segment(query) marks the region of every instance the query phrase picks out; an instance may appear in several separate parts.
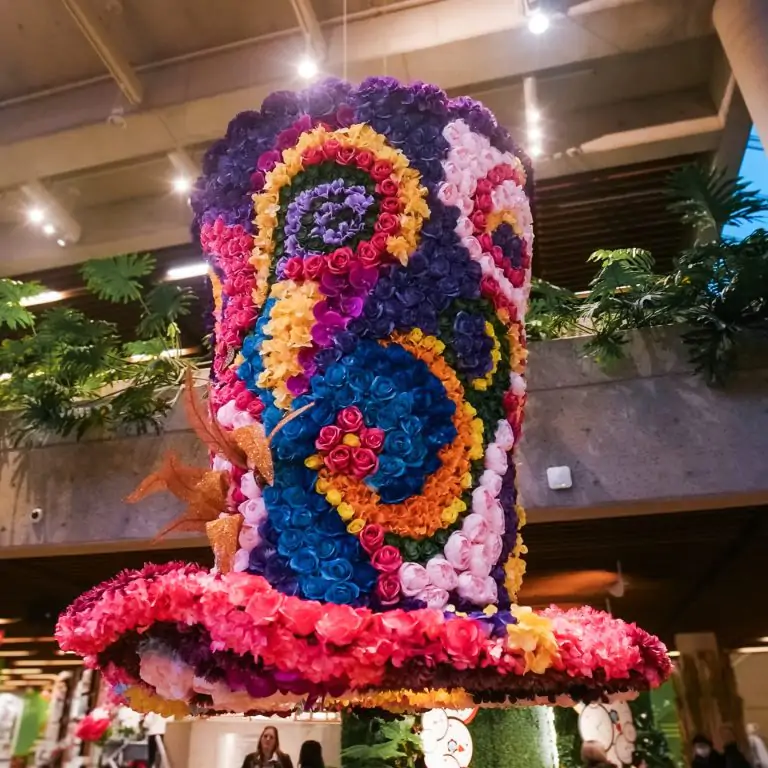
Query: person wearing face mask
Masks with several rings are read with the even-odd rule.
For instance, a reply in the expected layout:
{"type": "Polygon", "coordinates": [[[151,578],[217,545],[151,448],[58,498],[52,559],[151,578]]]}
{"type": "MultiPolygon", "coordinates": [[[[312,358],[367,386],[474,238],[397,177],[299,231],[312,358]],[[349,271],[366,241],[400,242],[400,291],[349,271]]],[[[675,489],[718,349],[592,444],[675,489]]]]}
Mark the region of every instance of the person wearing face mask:
{"type": "Polygon", "coordinates": [[[715,750],[711,741],[703,735],[696,735],[692,741],[693,755],[692,768],[725,768],[726,764],[722,754],[715,750]]]}

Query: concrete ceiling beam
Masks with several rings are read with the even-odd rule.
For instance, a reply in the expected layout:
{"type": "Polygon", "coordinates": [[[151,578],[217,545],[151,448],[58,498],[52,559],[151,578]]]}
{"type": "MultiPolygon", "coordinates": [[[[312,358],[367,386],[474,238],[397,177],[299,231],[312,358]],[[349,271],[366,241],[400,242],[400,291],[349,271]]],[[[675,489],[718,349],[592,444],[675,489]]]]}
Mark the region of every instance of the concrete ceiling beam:
{"type": "Polygon", "coordinates": [[[102,61],[126,98],[131,105],[137,105],[141,103],[143,96],[143,89],[141,81],[117,45],[104,28],[97,16],[79,0],[62,0],[63,4],[74,20],[84,36],[102,61]]]}
{"type": "Polygon", "coordinates": [[[317,16],[310,0],[291,0],[291,4],[302,32],[309,48],[314,55],[318,60],[324,61],[327,51],[326,39],[317,16]]]}
{"type": "MultiPolygon", "coordinates": [[[[376,73],[435,82],[451,92],[470,91],[474,85],[614,56],[619,52],[647,50],[711,34],[711,0],[637,0],[585,3],[583,7],[593,10],[557,20],[543,40],[530,34],[522,24],[518,4],[488,0],[443,0],[439,14],[429,4],[351,23],[348,32],[348,76],[355,81],[376,73]]],[[[32,177],[72,173],[84,168],[127,161],[142,156],[168,153],[177,147],[207,142],[222,134],[229,119],[239,111],[256,107],[271,90],[298,85],[290,76],[290,66],[297,54],[297,41],[284,38],[200,57],[147,71],[143,76],[147,93],[141,110],[125,113],[123,128],[107,122],[112,103],[102,84],[4,109],[0,115],[0,188],[15,186],[32,177]]],[[[340,62],[340,31],[334,27],[329,42],[329,70],[335,72],[332,62],[340,62]]]]}

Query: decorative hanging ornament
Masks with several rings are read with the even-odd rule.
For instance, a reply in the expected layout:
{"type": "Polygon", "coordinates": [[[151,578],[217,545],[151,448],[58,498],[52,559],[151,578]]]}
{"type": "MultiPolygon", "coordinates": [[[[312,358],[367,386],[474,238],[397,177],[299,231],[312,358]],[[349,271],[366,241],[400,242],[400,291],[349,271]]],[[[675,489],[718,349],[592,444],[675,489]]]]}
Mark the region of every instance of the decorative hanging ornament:
{"type": "MultiPolygon", "coordinates": [[[[468,98],[450,99],[435,86],[372,77],[358,86],[330,79],[299,93],[279,92],[267,98],[260,111],[241,113],[208,152],[192,196],[195,225],[216,285],[214,361],[206,409],[189,392],[188,419],[212,453],[211,470],[182,467],[173,457],[132,496],[170,489],[189,505],[169,529],[206,530],[217,557],[214,571],[181,562],[122,574],[79,598],[61,617],[56,634],[63,649],[84,655],[134,708],[172,713],[279,712],[311,708],[378,707],[401,712],[537,703],[562,704],[633,695],[665,680],[671,669],[664,645],[641,629],[590,609],[533,611],[514,602],[524,574],[523,511],[517,500],[513,448],[520,437],[526,395],[524,318],[530,284],[533,237],[531,164],[486,109],[468,98]]],[[[464,766],[469,749],[457,735],[451,759],[464,766]]]]}

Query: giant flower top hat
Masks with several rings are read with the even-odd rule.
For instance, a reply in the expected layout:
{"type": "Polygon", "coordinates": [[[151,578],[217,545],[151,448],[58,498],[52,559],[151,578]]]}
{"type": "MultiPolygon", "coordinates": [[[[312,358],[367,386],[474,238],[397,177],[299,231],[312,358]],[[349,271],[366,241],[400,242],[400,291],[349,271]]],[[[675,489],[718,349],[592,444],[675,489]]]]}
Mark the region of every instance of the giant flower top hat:
{"type": "Polygon", "coordinates": [[[136,708],[176,712],[285,712],[296,708],[359,706],[404,711],[529,703],[562,704],[629,695],[660,683],[671,670],[664,646],[641,629],[590,609],[533,611],[515,604],[524,569],[523,510],[518,504],[512,453],[520,434],[526,393],[524,320],[532,257],[531,170],[527,159],[486,109],[468,98],[450,99],[437,87],[374,77],[357,86],[325,80],[301,93],[281,92],[267,97],[260,111],[240,114],[208,153],[192,199],[200,241],[210,261],[215,304],[215,352],[207,411],[193,400],[189,417],[212,450],[210,470],[183,468],[172,458],[138,490],[136,497],[167,487],[190,504],[176,527],[207,530],[217,559],[214,571],[181,563],[122,574],[79,598],[59,620],[61,648],[81,654],[136,708]]]}

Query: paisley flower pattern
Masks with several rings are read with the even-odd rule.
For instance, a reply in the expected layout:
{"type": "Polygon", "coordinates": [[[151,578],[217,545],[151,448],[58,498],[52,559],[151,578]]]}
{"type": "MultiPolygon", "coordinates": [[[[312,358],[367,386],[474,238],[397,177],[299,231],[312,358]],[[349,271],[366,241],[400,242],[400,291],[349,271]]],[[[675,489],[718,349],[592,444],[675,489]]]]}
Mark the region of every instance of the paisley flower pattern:
{"type": "Polygon", "coordinates": [[[214,298],[214,352],[210,408],[225,432],[259,424],[272,443],[273,483],[216,455],[212,467],[230,479],[226,510],[239,533],[232,571],[221,574],[181,565],[126,574],[80,598],[62,618],[57,633],[63,645],[101,666],[110,682],[132,702],[177,711],[181,701],[193,711],[284,711],[295,706],[383,706],[394,710],[532,701],[567,702],[651,687],[667,676],[670,667],[661,644],[640,630],[591,611],[534,613],[513,604],[524,574],[523,512],[517,501],[513,450],[520,436],[526,395],[524,314],[530,282],[533,239],[530,163],[486,109],[469,99],[450,99],[435,86],[372,77],[357,87],[330,79],[300,93],[280,92],[267,98],[259,111],[240,114],[208,153],[192,197],[196,231],[210,263],[214,298]]]}

